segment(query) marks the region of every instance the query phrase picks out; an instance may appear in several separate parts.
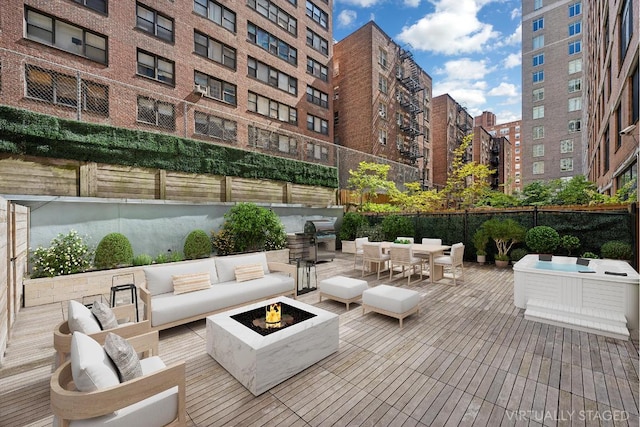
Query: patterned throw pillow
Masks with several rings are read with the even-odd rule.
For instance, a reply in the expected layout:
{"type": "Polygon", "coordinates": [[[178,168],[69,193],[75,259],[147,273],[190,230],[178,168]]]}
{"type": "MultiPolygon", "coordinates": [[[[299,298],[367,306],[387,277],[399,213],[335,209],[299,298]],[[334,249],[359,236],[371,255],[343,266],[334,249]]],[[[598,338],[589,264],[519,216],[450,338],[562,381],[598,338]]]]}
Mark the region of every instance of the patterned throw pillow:
{"type": "Polygon", "coordinates": [[[180,275],[172,275],[174,292],[175,295],[190,292],[211,288],[210,272],[200,272],[198,273],[180,275]]]}
{"type": "Polygon", "coordinates": [[[113,333],[108,333],[106,337],[104,347],[105,351],[111,359],[116,367],[119,375],[120,381],[123,382],[142,376],[142,370],[139,358],[135,350],[127,340],[113,333]]]}
{"type": "Polygon", "coordinates": [[[264,277],[264,270],[262,264],[248,264],[246,265],[239,265],[235,266],[235,276],[237,282],[241,282],[249,280],[256,279],[264,277]]]}
{"type": "Polygon", "coordinates": [[[102,330],[107,330],[119,327],[118,326],[118,323],[115,315],[111,309],[108,305],[102,302],[96,300],[93,303],[91,310],[92,313],[98,321],[102,330]]]}

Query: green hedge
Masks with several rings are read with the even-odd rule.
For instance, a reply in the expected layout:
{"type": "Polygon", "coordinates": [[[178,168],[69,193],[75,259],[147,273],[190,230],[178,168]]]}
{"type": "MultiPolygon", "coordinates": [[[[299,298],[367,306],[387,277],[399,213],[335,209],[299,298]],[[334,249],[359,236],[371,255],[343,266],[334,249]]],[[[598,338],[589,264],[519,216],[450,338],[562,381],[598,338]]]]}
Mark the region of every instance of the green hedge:
{"type": "Polygon", "coordinates": [[[296,184],[338,188],[338,168],[315,164],[183,138],[170,135],[69,120],[0,105],[0,152],[25,155],[170,170],[191,173],[200,173],[258,179],[266,179],[289,182],[296,184]]]}

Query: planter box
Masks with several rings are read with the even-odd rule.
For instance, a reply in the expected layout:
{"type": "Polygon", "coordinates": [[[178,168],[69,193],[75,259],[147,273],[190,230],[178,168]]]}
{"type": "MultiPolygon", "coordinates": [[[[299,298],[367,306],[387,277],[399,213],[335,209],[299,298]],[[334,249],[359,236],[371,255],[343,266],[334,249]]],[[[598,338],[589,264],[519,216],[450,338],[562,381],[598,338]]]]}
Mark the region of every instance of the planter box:
{"type": "MultiPolygon", "coordinates": [[[[125,275],[133,275],[134,283],[138,286],[144,282],[145,278],[143,269],[150,266],[138,266],[115,269],[95,271],[49,278],[23,279],[24,299],[24,306],[29,307],[65,301],[72,299],[80,300],[84,297],[99,295],[109,296],[114,276],[125,275]]],[[[278,250],[266,252],[268,261],[289,263],[289,249],[278,250]]],[[[123,284],[127,277],[123,277],[123,280],[118,280],[117,284],[123,284]]],[[[192,261],[181,261],[187,263],[192,261]]]]}

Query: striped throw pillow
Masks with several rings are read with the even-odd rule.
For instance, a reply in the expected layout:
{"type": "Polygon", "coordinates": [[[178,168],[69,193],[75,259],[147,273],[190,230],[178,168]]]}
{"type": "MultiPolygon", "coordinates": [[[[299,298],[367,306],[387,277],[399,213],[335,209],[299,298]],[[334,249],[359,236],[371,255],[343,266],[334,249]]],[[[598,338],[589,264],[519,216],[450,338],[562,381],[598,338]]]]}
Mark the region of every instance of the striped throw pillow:
{"type": "Polygon", "coordinates": [[[175,295],[185,293],[211,288],[210,272],[201,272],[199,273],[195,273],[180,275],[172,275],[174,292],[175,295]]]}
{"type": "Polygon", "coordinates": [[[241,282],[249,280],[256,279],[264,277],[264,272],[262,264],[248,264],[246,265],[241,265],[235,266],[235,276],[237,282],[241,282]]]}

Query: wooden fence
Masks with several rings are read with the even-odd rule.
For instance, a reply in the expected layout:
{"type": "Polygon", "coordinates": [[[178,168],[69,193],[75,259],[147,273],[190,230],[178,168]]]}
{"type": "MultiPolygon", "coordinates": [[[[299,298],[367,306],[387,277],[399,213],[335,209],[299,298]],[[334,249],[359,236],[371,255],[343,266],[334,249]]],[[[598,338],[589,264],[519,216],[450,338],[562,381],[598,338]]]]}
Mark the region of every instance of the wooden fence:
{"type": "Polygon", "coordinates": [[[23,278],[26,273],[28,254],[28,225],[29,211],[26,207],[13,204],[4,199],[0,198],[0,263],[2,267],[0,271],[0,365],[3,359],[16,315],[20,309],[23,295],[23,278]]]}

